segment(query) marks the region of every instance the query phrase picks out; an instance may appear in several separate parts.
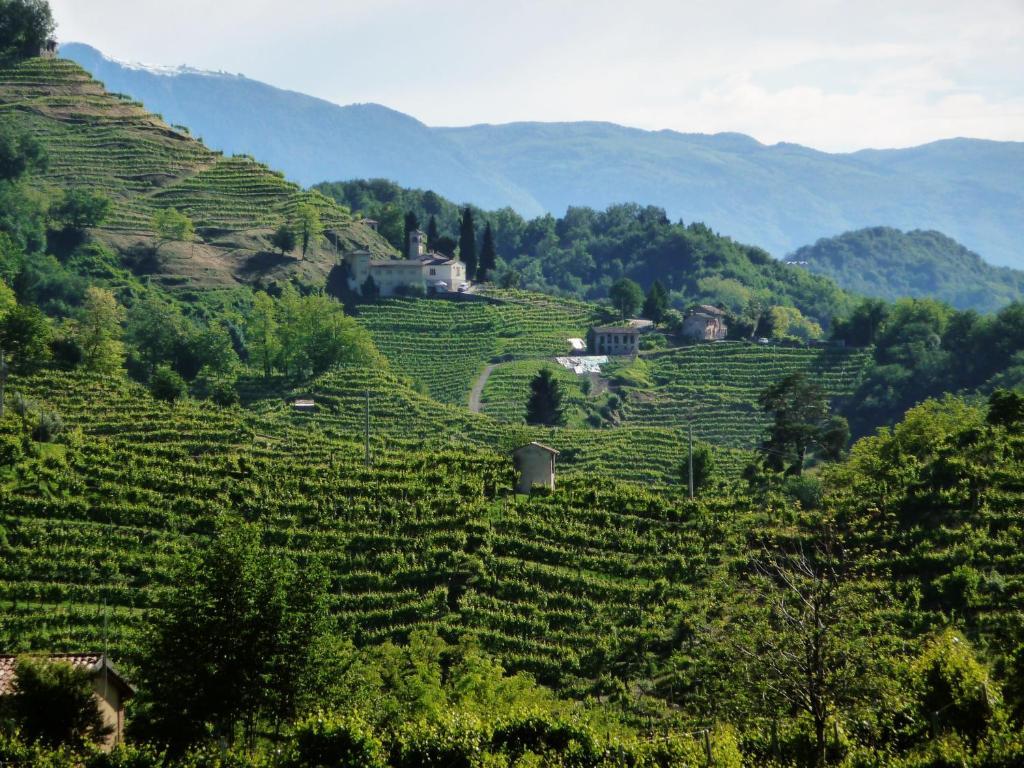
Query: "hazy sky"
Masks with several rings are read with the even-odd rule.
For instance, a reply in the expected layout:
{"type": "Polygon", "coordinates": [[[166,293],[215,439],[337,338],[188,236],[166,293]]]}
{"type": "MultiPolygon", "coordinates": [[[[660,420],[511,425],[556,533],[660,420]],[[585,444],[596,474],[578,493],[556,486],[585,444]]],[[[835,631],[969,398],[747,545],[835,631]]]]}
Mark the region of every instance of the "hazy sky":
{"type": "Polygon", "coordinates": [[[119,60],[229,71],[340,103],[377,102],[408,113],[433,126],[521,120],[606,120],[643,128],[699,132],[740,131],[767,143],[792,141],[827,150],[906,146],[955,135],[1024,141],[1024,0],[517,0],[111,0],[52,0],[60,40],[86,42],[119,60]]]}

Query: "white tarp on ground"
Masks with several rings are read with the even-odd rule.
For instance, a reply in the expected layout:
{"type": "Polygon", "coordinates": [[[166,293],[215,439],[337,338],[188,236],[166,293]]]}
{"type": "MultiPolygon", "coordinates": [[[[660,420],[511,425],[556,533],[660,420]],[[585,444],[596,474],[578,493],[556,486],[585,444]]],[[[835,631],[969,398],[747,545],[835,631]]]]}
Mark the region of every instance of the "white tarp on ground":
{"type": "Polygon", "coordinates": [[[600,373],[601,366],[608,363],[608,356],[602,355],[596,355],[592,356],[568,357],[560,357],[556,358],[557,362],[562,366],[570,370],[579,375],[594,373],[600,373]]]}

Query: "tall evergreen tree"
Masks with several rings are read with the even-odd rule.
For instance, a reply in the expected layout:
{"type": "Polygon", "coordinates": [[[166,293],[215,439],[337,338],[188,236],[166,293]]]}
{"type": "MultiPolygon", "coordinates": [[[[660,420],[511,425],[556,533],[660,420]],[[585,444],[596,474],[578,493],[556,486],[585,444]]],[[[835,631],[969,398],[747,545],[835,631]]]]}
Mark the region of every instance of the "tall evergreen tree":
{"type": "Polygon", "coordinates": [[[666,290],[660,281],[654,280],[647,295],[642,310],[643,316],[657,324],[661,322],[668,307],[668,295],[666,290]]]}
{"type": "Polygon", "coordinates": [[[527,423],[533,425],[558,426],[565,424],[565,417],[562,402],[562,396],[561,387],[549,368],[542,368],[531,383],[531,395],[527,404],[527,423]]]}
{"type": "Polygon", "coordinates": [[[408,257],[408,252],[411,233],[419,229],[419,223],[418,218],[414,211],[407,211],[404,218],[403,253],[408,257]]]}
{"type": "Polygon", "coordinates": [[[466,264],[467,278],[471,280],[476,278],[477,266],[476,239],[472,210],[467,206],[464,211],[461,224],[459,244],[460,252],[460,259],[466,264]]]}
{"type": "Polygon", "coordinates": [[[496,260],[497,256],[491,223],[488,221],[485,227],[477,275],[477,280],[481,282],[488,280],[496,265],[496,260]]]}
{"type": "Polygon", "coordinates": [[[428,223],[427,234],[427,244],[429,249],[434,250],[436,247],[439,236],[437,221],[435,216],[431,215],[428,223]]]}

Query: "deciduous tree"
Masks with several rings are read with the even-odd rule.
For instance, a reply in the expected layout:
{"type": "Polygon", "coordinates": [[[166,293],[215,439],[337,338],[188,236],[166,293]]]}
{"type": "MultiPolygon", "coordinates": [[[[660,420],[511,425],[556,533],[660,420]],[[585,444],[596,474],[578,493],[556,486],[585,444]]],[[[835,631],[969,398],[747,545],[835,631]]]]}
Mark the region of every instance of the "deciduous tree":
{"type": "Polygon", "coordinates": [[[157,249],[169,242],[191,242],[195,236],[194,224],[189,217],[172,207],[159,210],[153,218],[153,225],[157,235],[157,249]]]}
{"type": "Polygon", "coordinates": [[[294,250],[296,246],[297,242],[296,236],[294,231],[289,225],[281,225],[274,233],[271,237],[270,242],[273,247],[281,252],[282,256],[294,250]]]}
{"type": "Polygon", "coordinates": [[[47,41],[54,33],[55,25],[49,3],[45,0],[1,0],[0,5],[0,63],[9,64],[19,60],[36,56],[47,41]]]}
{"type": "Polygon", "coordinates": [[[92,286],[87,289],[80,317],[76,325],[75,338],[83,353],[82,361],[85,368],[92,371],[102,373],[112,373],[121,369],[125,356],[124,346],[121,340],[125,312],[110,291],[96,286],[92,286]]]}
{"type": "Polygon", "coordinates": [[[296,234],[300,244],[303,258],[305,258],[310,247],[316,245],[322,236],[324,230],[319,209],[311,203],[301,203],[296,208],[293,223],[293,230],[296,234]]]}
{"type": "Polygon", "coordinates": [[[90,673],[67,662],[53,663],[38,659],[24,658],[17,662],[15,692],[11,699],[11,709],[15,719],[28,739],[52,746],[65,745],[78,747],[90,742],[99,742],[110,733],[110,728],[104,725],[94,695],[90,673]]]}
{"type": "Polygon", "coordinates": [[[843,417],[830,415],[828,402],[822,389],[801,372],[789,375],[760,395],[759,404],[773,420],[762,446],[765,456],[765,462],[770,468],[798,476],[802,474],[809,452],[813,450],[824,458],[835,460],[839,458],[849,439],[849,426],[843,417]]]}
{"type": "Polygon", "coordinates": [[[613,284],[609,291],[609,297],[614,308],[619,311],[623,320],[636,313],[644,299],[643,291],[638,284],[629,278],[621,278],[613,284]]]}

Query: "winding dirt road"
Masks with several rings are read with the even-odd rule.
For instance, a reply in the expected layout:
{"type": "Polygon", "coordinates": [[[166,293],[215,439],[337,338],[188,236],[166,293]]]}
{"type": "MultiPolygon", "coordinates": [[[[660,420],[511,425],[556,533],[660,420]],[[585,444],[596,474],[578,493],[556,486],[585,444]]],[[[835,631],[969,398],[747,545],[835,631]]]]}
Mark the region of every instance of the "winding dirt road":
{"type": "Polygon", "coordinates": [[[474,384],[469,397],[469,410],[475,413],[479,413],[481,409],[481,398],[483,390],[491,374],[498,364],[488,364],[485,368],[474,384]]]}

